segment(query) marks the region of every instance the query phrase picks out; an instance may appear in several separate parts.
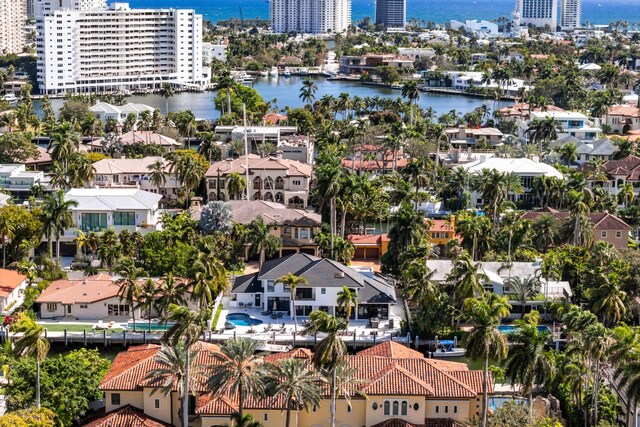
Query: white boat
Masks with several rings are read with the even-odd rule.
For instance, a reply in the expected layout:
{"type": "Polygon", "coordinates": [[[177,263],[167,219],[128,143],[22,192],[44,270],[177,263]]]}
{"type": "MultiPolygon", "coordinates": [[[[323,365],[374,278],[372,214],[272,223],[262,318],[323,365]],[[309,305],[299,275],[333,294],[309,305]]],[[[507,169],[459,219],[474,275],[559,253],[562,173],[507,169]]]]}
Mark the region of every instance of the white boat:
{"type": "Polygon", "coordinates": [[[304,76],[304,75],[308,75],[309,73],[308,68],[301,68],[300,70],[300,74],[304,76]]]}
{"type": "Polygon", "coordinates": [[[17,104],[18,100],[18,98],[13,93],[9,93],[2,96],[1,100],[4,101],[8,102],[10,105],[14,105],[17,104]]]}
{"type": "Polygon", "coordinates": [[[267,70],[263,70],[259,72],[260,76],[265,77],[267,77],[269,73],[268,72],[267,70]]]}
{"type": "Polygon", "coordinates": [[[283,73],[283,76],[286,77],[291,77],[291,73],[289,69],[287,68],[286,67],[283,73]]]}
{"type": "Polygon", "coordinates": [[[290,351],[293,347],[290,345],[284,345],[274,344],[266,342],[261,342],[257,345],[256,349],[257,351],[278,352],[286,352],[290,351]]]}
{"type": "Polygon", "coordinates": [[[391,87],[391,89],[396,89],[401,90],[403,87],[403,85],[399,84],[392,84],[391,87]]]}
{"type": "Polygon", "coordinates": [[[271,77],[277,77],[278,75],[278,70],[276,66],[275,66],[271,68],[270,73],[269,73],[271,77]]]}
{"type": "Polygon", "coordinates": [[[433,358],[444,358],[461,357],[465,356],[466,350],[466,349],[459,347],[454,347],[449,350],[444,350],[440,349],[436,351],[431,353],[433,358]]]}

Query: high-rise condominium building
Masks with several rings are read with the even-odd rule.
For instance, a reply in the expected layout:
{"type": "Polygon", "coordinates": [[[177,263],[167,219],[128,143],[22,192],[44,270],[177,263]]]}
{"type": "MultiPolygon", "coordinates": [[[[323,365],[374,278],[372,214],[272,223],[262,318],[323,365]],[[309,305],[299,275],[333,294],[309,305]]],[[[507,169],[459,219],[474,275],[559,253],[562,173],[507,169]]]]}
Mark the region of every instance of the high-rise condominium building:
{"type": "Polygon", "coordinates": [[[272,29],[276,33],[287,33],[292,32],[310,34],[323,34],[332,32],[337,33],[345,31],[351,23],[351,0],[271,0],[271,11],[270,9],[272,29]]]}
{"type": "Polygon", "coordinates": [[[532,25],[538,27],[543,27],[547,25],[553,30],[555,31],[558,21],[557,17],[558,5],[558,0],[518,0],[518,11],[520,14],[521,24],[526,25],[532,25]]]}
{"type": "Polygon", "coordinates": [[[26,35],[25,28],[27,17],[27,4],[26,0],[0,0],[0,54],[13,53],[21,53],[26,43],[26,35]]]}
{"type": "Polygon", "coordinates": [[[36,2],[35,9],[35,16],[40,17],[48,15],[56,11],[68,10],[69,11],[84,11],[91,10],[106,9],[107,5],[107,0],[33,0],[36,2]]]}
{"type": "Polygon", "coordinates": [[[398,28],[405,27],[406,23],[406,0],[376,0],[375,7],[375,23],[384,25],[385,28],[394,27],[398,28]]]}
{"type": "Polygon", "coordinates": [[[581,11],[581,0],[562,0],[561,7],[561,25],[562,29],[572,29],[580,27],[581,11]]]}
{"type": "Polygon", "coordinates": [[[41,93],[123,91],[147,88],[158,88],[166,82],[179,86],[204,85],[202,58],[202,17],[193,10],[159,9],[131,9],[127,3],[113,3],[107,8],[94,8],[95,0],[77,0],[69,3],[84,3],[86,8],[64,8],[46,12],[37,21],[38,81],[41,93]]]}

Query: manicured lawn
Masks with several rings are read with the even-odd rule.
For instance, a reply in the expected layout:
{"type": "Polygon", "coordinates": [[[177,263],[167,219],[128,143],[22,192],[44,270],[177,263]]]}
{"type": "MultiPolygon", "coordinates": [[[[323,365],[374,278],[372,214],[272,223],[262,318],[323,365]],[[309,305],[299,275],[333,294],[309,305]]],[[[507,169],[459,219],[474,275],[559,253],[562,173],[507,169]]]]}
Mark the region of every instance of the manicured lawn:
{"type": "MultiPolygon", "coordinates": [[[[86,330],[88,334],[94,332],[92,329],[92,325],[66,324],[42,324],[48,331],[53,332],[63,332],[66,328],[67,332],[83,332],[83,330],[86,330]]],[[[107,329],[107,334],[120,333],[124,330],[121,328],[113,328],[108,330],[107,329]]],[[[100,333],[101,335],[102,331],[96,329],[96,334],[100,333]]]]}

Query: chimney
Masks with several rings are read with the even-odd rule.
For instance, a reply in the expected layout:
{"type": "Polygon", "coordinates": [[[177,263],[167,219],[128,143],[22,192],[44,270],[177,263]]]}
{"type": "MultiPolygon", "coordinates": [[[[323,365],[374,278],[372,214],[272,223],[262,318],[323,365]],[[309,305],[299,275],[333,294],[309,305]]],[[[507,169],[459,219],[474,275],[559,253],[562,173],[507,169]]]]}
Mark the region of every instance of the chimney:
{"type": "Polygon", "coordinates": [[[200,211],[201,210],[202,202],[203,199],[200,197],[194,197],[191,199],[190,206],[191,207],[193,211],[194,210],[200,211]]]}
{"type": "Polygon", "coordinates": [[[117,123],[119,124],[116,124],[116,133],[118,136],[122,136],[123,126],[121,123],[117,123]]]}
{"type": "Polygon", "coordinates": [[[276,158],[279,162],[280,161],[283,159],[283,152],[281,150],[277,150],[279,151],[276,151],[276,158]]]}

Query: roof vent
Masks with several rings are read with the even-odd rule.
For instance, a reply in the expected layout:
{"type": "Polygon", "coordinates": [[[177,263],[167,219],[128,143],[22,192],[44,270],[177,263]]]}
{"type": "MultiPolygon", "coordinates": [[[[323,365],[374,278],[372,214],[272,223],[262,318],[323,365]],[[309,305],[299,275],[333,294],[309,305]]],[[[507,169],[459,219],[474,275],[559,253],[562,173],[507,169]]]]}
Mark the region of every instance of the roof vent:
{"type": "Polygon", "coordinates": [[[82,285],[86,285],[87,283],[88,282],[84,281],[83,280],[82,285]]]}
{"type": "Polygon", "coordinates": [[[339,279],[341,279],[345,277],[345,276],[344,272],[338,272],[334,273],[334,278],[339,279]]]}
{"type": "Polygon", "coordinates": [[[85,293],[83,293],[83,296],[87,296],[87,294],[85,293]]]}

